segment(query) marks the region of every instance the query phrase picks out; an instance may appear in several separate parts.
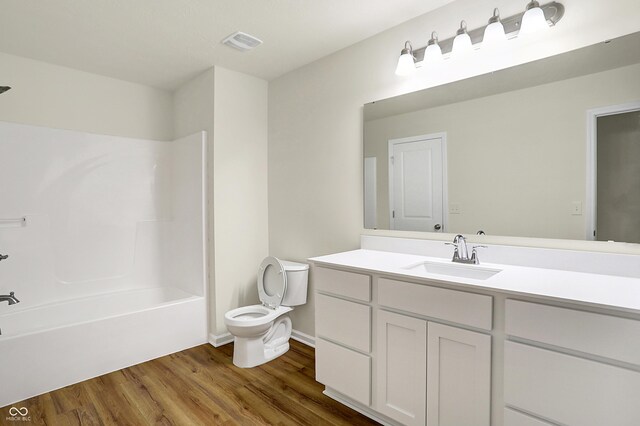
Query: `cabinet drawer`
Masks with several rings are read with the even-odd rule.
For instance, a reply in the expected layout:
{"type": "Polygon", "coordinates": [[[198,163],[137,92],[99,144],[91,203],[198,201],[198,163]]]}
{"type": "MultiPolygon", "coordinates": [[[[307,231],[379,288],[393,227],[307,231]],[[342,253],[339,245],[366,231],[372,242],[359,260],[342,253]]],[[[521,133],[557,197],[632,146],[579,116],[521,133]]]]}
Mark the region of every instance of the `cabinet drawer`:
{"type": "Polygon", "coordinates": [[[506,404],[563,424],[586,426],[619,425],[640,425],[640,406],[638,402],[640,386],[640,373],[601,363],[530,346],[507,341],[505,345],[505,357],[504,398],[506,404]]]}
{"type": "Polygon", "coordinates": [[[326,341],[322,339],[317,339],[316,346],[316,380],[324,385],[337,391],[367,406],[371,403],[370,389],[371,373],[371,359],[367,356],[326,341]]]}
{"type": "Polygon", "coordinates": [[[357,303],[344,300],[321,294],[317,294],[316,299],[316,332],[317,336],[341,343],[364,352],[370,352],[371,348],[371,307],[357,303]]]}
{"type": "Polygon", "coordinates": [[[322,267],[314,267],[314,281],[316,290],[351,298],[367,302],[371,302],[371,277],[367,275],[357,273],[341,271],[322,267]]]}
{"type": "Polygon", "coordinates": [[[405,311],[488,330],[492,329],[492,296],[481,295],[418,284],[386,279],[378,279],[378,300],[380,305],[405,311]]]}
{"type": "Polygon", "coordinates": [[[581,311],[513,300],[506,300],[506,333],[510,335],[613,359],[634,364],[640,365],[640,321],[581,311]]]}

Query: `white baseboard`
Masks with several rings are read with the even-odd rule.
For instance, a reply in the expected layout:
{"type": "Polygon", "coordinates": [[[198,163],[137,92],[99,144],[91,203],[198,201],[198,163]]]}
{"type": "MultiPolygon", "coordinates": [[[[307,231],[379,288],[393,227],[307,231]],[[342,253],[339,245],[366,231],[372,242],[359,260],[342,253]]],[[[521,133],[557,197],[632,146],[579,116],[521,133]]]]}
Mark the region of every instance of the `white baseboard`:
{"type": "Polygon", "coordinates": [[[384,426],[399,426],[400,424],[393,420],[374,411],[370,408],[352,400],[349,398],[330,388],[325,387],[323,394],[356,411],[370,418],[384,426]]]}
{"type": "Polygon", "coordinates": [[[311,347],[315,348],[315,337],[309,335],[297,330],[293,329],[292,331],[291,338],[304,344],[311,347]]]}
{"type": "MultiPolygon", "coordinates": [[[[219,347],[234,341],[234,336],[227,332],[223,334],[219,335],[209,334],[209,338],[208,340],[211,345],[215,347],[219,347]]],[[[314,337],[304,333],[297,330],[292,330],[291,338],[304,344],[311,347],[315,348],[315,339],[314,337]]]]}
{"type": "Polygon", "coordinates": [[[219,347],[232,342],[234,341],[234,336],[227,332],[223,334],[219,335],[209,334],[209,342],[212,346],[217,347],[219,347]]]}

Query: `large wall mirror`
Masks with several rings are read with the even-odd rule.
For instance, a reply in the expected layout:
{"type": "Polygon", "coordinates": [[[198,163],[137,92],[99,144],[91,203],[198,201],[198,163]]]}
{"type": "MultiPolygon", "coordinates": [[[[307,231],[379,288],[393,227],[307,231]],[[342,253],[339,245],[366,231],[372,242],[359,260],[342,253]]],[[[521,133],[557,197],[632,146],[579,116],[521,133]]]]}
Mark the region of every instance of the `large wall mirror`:
{"type": "Polygon", "coordinates": [[[640,32],[595,45],[489,74],[364,105],[364,194],[365,228],[474,234],[481,230],[491,235],[640,242],[640,32]]]}

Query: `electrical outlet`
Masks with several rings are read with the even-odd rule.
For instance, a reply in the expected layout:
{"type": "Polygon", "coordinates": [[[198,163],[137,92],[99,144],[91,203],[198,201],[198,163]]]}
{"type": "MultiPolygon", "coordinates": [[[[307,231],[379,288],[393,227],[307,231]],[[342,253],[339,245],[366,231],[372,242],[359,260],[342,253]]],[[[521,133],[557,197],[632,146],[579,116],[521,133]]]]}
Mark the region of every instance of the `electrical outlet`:
{"type": "Polygon", "coordinates": [[[453,204],[449,204],[449,213],[452,214],[460,214],[461,212],[460,204],[452,203],[453,204]]]}

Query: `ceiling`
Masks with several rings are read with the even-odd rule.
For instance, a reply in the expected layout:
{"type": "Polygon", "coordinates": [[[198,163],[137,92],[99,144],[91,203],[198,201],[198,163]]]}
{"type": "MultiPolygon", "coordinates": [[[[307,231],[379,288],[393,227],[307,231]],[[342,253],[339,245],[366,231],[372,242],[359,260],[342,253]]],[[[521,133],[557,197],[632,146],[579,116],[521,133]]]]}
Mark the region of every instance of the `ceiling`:
{"type": "Polygon", "coordinates": [[[297,68],[448,3],[454,0],[66,0],[45,1],[39,0],[0,0],[0,51],[85,71],[165,89],[172,90],[209,67],[216,65],[270,80],[297,68]],[[262,39],[265,43],[252,51],[242,53],[221,44],[221,40],[235,31],[243,31],[262,39]]]}

